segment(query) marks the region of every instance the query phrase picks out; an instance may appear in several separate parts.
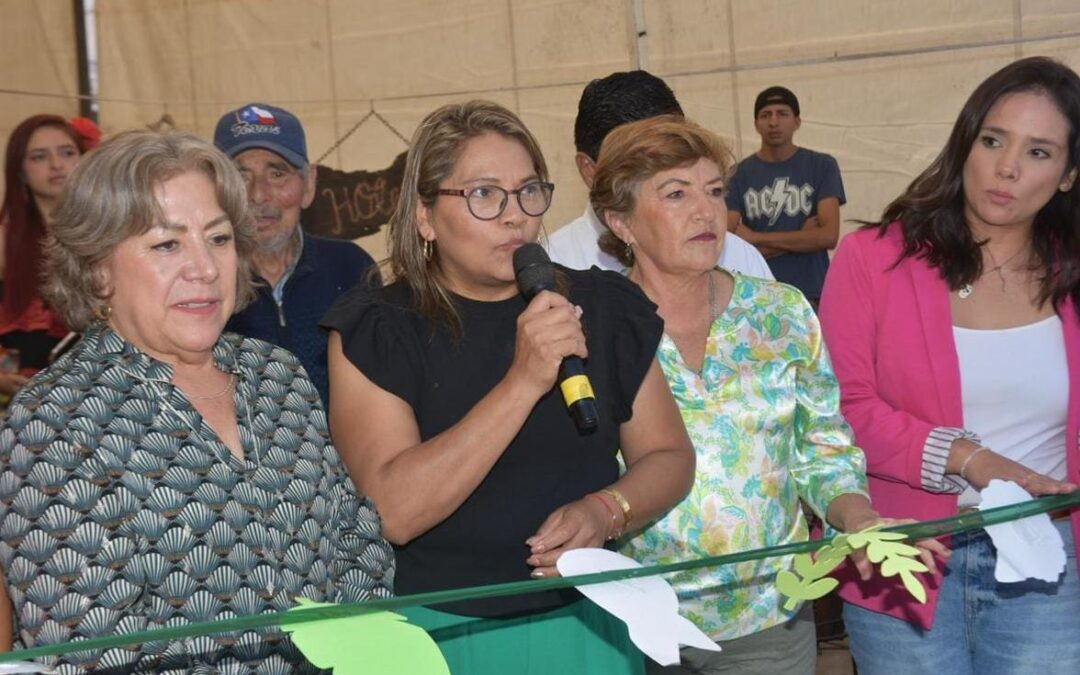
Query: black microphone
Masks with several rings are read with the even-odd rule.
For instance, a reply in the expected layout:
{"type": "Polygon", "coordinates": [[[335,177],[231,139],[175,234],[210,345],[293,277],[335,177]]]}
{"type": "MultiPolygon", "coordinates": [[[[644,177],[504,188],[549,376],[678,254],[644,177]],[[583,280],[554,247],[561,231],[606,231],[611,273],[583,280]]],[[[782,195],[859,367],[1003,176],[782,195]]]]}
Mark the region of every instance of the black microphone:
{"type": "MultiPolygon", "coordinates": [[[[559,384],[566,405],[580,431],[590,431],[598,426],[598,415],[594,393],[581,358],[570,354],[562,360],[559,371],[559,384]]],[[[557,292],[555,281],[555,269],[546,252],[539,244],[530,243],[517,248],[512,256],[516,281],[520,291],[527,301],[531,301],[540,291],[547,290],[557,292]]]]}

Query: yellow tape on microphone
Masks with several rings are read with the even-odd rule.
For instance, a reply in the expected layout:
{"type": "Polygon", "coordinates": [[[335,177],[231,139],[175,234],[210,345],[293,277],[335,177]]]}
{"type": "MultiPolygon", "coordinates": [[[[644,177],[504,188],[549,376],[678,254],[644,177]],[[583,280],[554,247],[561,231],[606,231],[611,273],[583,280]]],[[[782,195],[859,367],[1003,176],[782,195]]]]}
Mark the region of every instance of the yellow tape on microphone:
{"type": "Polygon", "coordinates": [[[590,382],[587,376],[583,374],[579,374],[570,377],[561,382],[560,386],[565,403],[568,407],[580,400],[585,399],[595,399],[595,395],[590,382]]]}

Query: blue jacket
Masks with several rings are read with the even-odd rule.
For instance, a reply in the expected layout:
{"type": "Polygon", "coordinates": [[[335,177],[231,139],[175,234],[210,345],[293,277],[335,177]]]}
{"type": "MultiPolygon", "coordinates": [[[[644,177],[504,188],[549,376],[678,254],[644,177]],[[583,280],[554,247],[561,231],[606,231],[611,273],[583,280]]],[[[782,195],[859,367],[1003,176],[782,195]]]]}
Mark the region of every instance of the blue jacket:
{"type": "Polygon", "coordinates": [[[304,233],[302,252],[290,276],[285,283],[280,307],[276,302],[268,282],[258,278],[257,296],[243,311],[233,316],[227,324],[226,330],[266,341],[286,348],[297,356],[317,388],[325,407],[329,409],[328,372],[328,337],[318,324],[338,296],[366,278],[367,271],[375,263],[370,255],[352,242],[318,237],[304,233]]]}

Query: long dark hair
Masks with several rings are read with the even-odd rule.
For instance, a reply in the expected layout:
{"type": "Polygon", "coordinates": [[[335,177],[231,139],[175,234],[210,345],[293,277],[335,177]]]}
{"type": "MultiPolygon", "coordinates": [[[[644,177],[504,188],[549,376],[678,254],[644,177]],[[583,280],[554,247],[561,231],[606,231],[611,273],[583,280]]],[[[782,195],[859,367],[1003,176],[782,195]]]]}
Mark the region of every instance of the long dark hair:
{"type": "Polygon", "coordinates": [[[79,148],[78,134],[64,118],[56,115],[40,114],[27,118],[12,131],[7,144],[4,166],[5,195],[0,214],[0,223],[4,224],[5,249],[4,292],[2,306],[4,316],[9,320],[17,318],[38,294],[43,263],[42,245],[45,235],[45,222],[23,179],[23,165],[31,136],[41,127],[54,127],[67,133],[79,148]]]}
{"type": "MultiPolygon", "coordinates": [[[[1020,92],[1035,92],[1048,96],[1069,123],[1067,172],[1080,164],[1080,77],[1071,69],[1058,61],[1044,57],[1030,57],[1015,62],[996,72],[979,85],[963,107],[944,148],[932,164],[913,181],[904,193],[885,209],[880,222],[868,224],[883,231],[891,222],[900,221],[904,239],[903,257],[920,256],[936,268],[953,291],[977,280],[983,271],[981,247],[985,242],[976,240],[966,221],[964,211],[965,200],[962,176],[965,163],[989,111],[1003,96],[1020,92]]],[[[1051,300],[1056,310],[1068,296],[1080,306],[1080,181],[1075,181],[1068,192],[1057,191],[1036,215],[1033,226],[1032,243],[1035,267],[1043,271],[1038,298],[1040,304],[1051,300]]]]}

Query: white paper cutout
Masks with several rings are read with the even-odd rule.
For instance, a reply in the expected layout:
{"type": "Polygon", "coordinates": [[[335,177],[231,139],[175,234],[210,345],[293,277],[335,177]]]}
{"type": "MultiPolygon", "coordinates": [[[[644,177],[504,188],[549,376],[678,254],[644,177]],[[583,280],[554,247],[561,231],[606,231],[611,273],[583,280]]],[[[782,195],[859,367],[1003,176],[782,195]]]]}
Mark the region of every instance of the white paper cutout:
{"type": "MultiPolygon", "coordinates": [[[[1004,583],[1015,583],[1031,578],[1057,583],[1065,567],[1066,559],[1063,540],[1046,512],[1038,515],[984,527],[997,549],[997,561],[995,569],[995,580],[1004,583]]],[[[1029,501],[1034,498],[1015,482],[993,479],[981,492],[980,509],[988,509],[1029,501]]]]}
{"type": "MultiPolygon", "coordinates": [[[[676,665],[680,663],[679,645],[720,652],[720,647],[690,621],[678,614],[678,600],[672,587],[659,575],[576,587],[580,592],[599,606],[627,624],[630,639],[645,654],[661,665],[676,665]]],[[[556,565],[561,575],[568,576],[642,567],[639,563],[627,557],[605,549],[583,548],[569,551],[561,555],[556,565]]]]}

